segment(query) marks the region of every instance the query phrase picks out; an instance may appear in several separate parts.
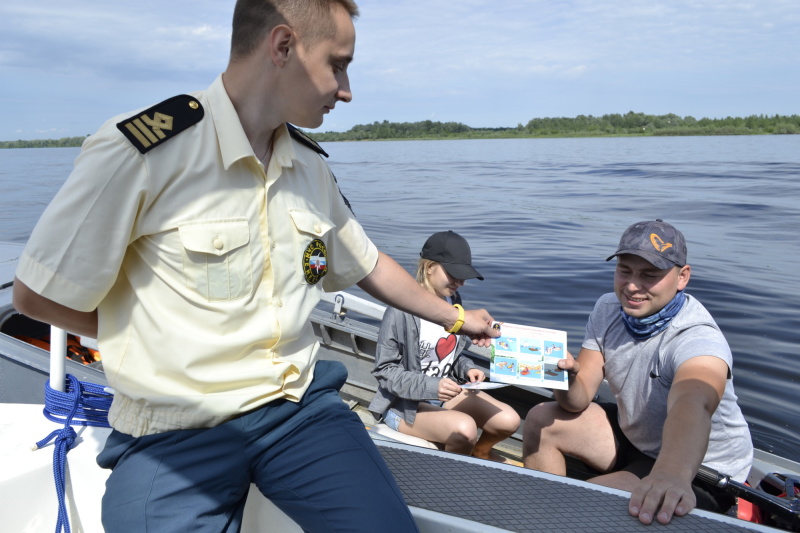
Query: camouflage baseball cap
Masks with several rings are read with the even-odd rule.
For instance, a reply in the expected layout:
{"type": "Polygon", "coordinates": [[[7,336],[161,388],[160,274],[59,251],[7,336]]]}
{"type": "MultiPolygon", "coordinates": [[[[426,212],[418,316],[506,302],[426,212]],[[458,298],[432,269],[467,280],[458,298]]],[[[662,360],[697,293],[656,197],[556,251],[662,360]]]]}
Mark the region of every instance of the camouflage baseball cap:
{"type": "Polygon", "coordinates": [[[641,257],[660,269],[667,269],[676,266],[684,266],[687,262],[687,248],[683,234],[674,227],[660,219],[653,221],[644,221],[636,223],[628,227],[621,237],[617,251],[607,259],[607,261],[622,254],[633,254],[641,257]]]}

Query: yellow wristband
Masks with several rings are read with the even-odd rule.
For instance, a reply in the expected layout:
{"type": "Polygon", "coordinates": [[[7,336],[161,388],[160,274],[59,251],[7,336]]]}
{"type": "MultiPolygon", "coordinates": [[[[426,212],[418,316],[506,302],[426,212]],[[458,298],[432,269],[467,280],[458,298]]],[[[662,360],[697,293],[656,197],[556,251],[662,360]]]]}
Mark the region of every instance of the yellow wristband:
{"type": "Polygon", "coordinates": [[[458,304],[454,304],[454,306],[458,311],[458,317],[451,329],[445,330],[449,333],[456,333],[460,330],[463,325],[465,316],[465,311],[462,306],[458,304]]]}

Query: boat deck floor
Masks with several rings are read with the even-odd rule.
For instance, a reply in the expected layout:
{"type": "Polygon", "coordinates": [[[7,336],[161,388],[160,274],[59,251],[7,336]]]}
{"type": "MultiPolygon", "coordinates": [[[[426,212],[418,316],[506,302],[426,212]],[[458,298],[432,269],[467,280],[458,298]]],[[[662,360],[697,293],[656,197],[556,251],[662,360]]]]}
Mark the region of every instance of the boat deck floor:
{"type": "MultiPolygon", "coordinates": [[[[491,527],[514,532],[568,532],[581,531],[608,532],[651,531],[665,527],[658,524],[646,526],[627,513],[628,494],[579,481],[541,473],[517,467],[385,441],[375,441],[394,475],[409,505],[484,524],[491,527]]],[[[674,517],[668,528],[685,532],[777,531],[726,516],[696,510],[683,517],[674,517]]]]}
{"type": "MultiPolygon", "coordinates": [[[[393,473],[409,506],[420,508],[481,523],[504,531],[523,532],[571,532],[580,530],[604,532],[643,531],[660,525],[645,526],[627,513],[628,493],[573,479],[528,470],[521,467],[521,443],[509,438],[494,449],[513,464],[507,465],[410,445],[370,432],[393,473]]],[[[777,531],[727,516],[696,510],[686,517],[674,517],[670,527],[686,531],[777,531]]],[[[376,422],[371,414],[361,406],[351,406],[368,428],[376,422]]]]}

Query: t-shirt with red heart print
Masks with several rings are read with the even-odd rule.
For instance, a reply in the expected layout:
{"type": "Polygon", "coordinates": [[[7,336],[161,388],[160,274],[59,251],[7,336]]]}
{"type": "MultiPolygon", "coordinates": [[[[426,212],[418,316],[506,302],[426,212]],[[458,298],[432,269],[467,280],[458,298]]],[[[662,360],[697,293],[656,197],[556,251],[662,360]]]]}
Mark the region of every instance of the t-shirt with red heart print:
{"type": "Polygon", "coordinates": [[[458,335],[446,332],[442,326],[424,320],[420,320],[420,336],[419,340],[420,352],[420,364],[423,372],[427,375],[434,377],[450,377],[455,354],[455,350],[458,343],[458,335]]]}

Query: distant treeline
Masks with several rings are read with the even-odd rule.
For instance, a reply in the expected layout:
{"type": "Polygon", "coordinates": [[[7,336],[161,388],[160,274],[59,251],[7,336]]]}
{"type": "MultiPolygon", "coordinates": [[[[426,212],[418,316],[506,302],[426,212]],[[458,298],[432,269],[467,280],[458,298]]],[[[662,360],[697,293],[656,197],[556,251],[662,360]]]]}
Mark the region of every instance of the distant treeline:
{"type": "Polygon", "coordinates": [[[5,141],[0,141],[0,148],[39,148],[62,147],[80,147],[87,136],[81,136],[79,137],[66,137],[58,139],[27,140],[5,141]]]}
{"type": "MultiPolygon", "coordinates": [[[[645,136],[749,135],[766,134],[800,134],[800,115],[783,116],[753,115],[746,117],[729,117],[718,119],[683,117],[674,114],[660,115],[649,115],[632,111],[625,114],[609,114],[598,117],[582,115],[575,117],[534,118],[524,125],[520,123],[516,127],[474,128],[458,122],[437,122],[429,120],[411,123],[407,122],[399,123],[386,121],[363,125],[357,125],[345,132],[307,133],[318,142],[402,139],[471,139],[545,137],[645,136]]],[[[0,148],[78,147],[85,141],[85,137],[68,137],[55,140],[34,140],[0,141],[0,148]]]]}
{"type": "Polygon", "coordinates": [[[631,112],[624,114],[610,114],[599,117],[580,115],[574,118],[561,117],[553,118],[535,118],[514,128],[473,128],[458,122],[435,122],[429,120],[411,123],[377,122],[367,125],[358,125],[345,132],[309,133],[317,141],[340,141],[394,139],[485,138],[556,137],[575,137],[641,135],[658,136],[727,135],[778,134],[800,134],[800,115],[782,116],[753,115],[745,118],[733,117],[718,119],[683,117],[673,114],[657,116],[631,112]]]}

